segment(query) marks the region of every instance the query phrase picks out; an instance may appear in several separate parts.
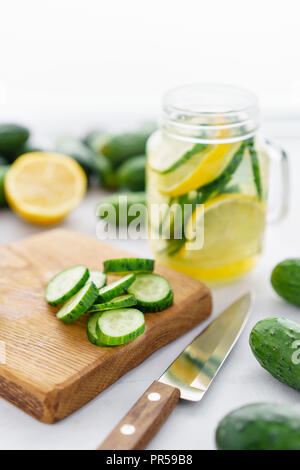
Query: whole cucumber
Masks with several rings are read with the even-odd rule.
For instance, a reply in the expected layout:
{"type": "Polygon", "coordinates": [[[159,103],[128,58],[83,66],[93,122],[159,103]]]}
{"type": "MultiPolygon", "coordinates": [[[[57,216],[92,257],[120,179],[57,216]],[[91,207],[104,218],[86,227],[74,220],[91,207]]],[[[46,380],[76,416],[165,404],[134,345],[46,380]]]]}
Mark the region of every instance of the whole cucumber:
{"type": "Polygon", "coordinates": [[[127,189],[133,191],[141,191],[145,190],[145,182],[146,156],[141,154],[140,156],[132,157],[123,163],[118,169],[116,175],[117,182],[117,186],[122,189],[127,189]]]}
{"type": "Polygon", "coordinates": [[[259,321],[253,328],[250,335],[250,346],[254,355],[263,368],[280,381],[283,382],[296,389],[300,390],[300,324],[282,317],[272,317],[259,321]]]}
{"type": "Polygon", "coordinates": [[[300,407],[292,407],[284,405],[261,403],[254,403],[235,410],[225,416],[219,424],[216,433],[216,442],[218,449],[223,450],[300,450],[300,407]]]}
{"type": "Polygon", "coordinates": [[[122,212],[127,218],[127,225],[133,220],[135,219],[137,215],[129,215],[128,212],[132,206],[137,205],[137,211],[141,208],[146,208],[146,196],[145,192],[128,192],[124,193],[116,193],[104,198],[98,206],[96,212],[98,217],[102,219],[106,219],[110,223],[114,223],[114,215],[110,216],[113,210],[116,218],[116,225],[118,226],[122,225],[122,218],[119,217],[122,212]]]}
{"type": "Polygon", "coordinates": [[[15,124],[0,124],[0,152],[4,154],[4,155],[9,154],[20,147],[25,144],[28,139],[30,134],[28,129],[22,126],[15,124]]]}
{"type": "Polygon", "coordinates": [[[283,261],[276,265],[272,272],[271,279],[271,283],[273,287],[277,294],[289,302],[295,305],[300,306],[300,259],[288,259],[283,261]]]}
{"type": "Polygon", "coordinates": [[[149,137],[152,133],[154,129],[154,125],[146,125],[134,131],[116,134],[102,137],[102,141],[100,146],[99,151],[109,158],[115,167],[119,165],[131,157],[143,154],[145,154],[146,148],[146,143],[149,137]]]}

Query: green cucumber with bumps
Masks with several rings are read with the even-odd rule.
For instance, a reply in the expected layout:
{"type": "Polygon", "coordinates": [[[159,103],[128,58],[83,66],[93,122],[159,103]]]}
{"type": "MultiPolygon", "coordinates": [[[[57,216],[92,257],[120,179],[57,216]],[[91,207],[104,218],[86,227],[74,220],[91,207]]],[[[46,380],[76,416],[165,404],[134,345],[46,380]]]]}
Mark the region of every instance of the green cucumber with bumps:
{"type": "Polygon", "coordinates": [[[124,291],[128,290],[128,289],[135,279],[135,274],[131,273],[121,278],[116,281],[111,283],[104,287],[99,290],[98,293],[97,303],[107,302],[113,299],[114,298],[119,296],[124,293],[124,291]]]}
{"type": "Polygon", "coordinates": [[[300,306],[300,259],[295,258],[285,260],[276,265],[272,272],[271,279],[271,283],[276,293],[287,301],[295,305],[300,306]]]}
{"type": "Polygon", "coordinates": [[[106,260],[103,264],[105,273],[115,274],[119,274],[131,272],[136,272],[134,273],[143,272],[152,272],[154,268],[155,261],[153,259],[137,258],[116,258],[114,259],[106,260]]]}
{"type": "Polygon", "coordinates": [[[291,406],[268,403],[254,403],[237,409],[225,416],[219,424],[216,433],[216,443],[219,450],[300,450],[300,406],[291,406]]]}
{"type": "Polygon", "coordinates": [[[268,371],[273,376],[280,381],[296,389],[300,390],[300,324],[282,317],[272,317],[259,321],[253,328],[250,335],[250,346],[254,355],[262,367],[268,371]]]}
{"type": "Polygon", "coordinates": [[[60,319],[63,323],[68,324],[72,323],[78,319],[87,312],[94,303],[97,298],[98,294],[98,290],[92,282],[87,284],[78,292],[66,302],[58,312],[56,316],[60,319]]]}
{"type": "Polygon", "coordinates": [[[89,310],[89,312],[98,312],[106,310],[136,306],[137,302],[134,296],[129,294],[125,295],[119,296],[107,302],[104,302],[99,304],[95,303],[89,310]]]}
{"type": "Polygon", "coordinates": [[[142,273],[136,275],[136,279],[127,290],[130,294],[134,295],[137,301],[137,306],[145,313],[153,313],[161,311],[172,305],[173,301],[173,292],[169,283],[170,282],[161,275],[150,273],[142,273]]]}

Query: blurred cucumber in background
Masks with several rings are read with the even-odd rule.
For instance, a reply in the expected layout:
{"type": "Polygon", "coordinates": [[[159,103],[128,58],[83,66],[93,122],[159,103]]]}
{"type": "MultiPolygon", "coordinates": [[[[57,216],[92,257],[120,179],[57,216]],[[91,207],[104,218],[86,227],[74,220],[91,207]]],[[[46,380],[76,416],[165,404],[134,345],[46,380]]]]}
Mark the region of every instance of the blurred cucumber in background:
{"type": "Polygon", "coordinates": [[[4,189],[4,182],[5,176],[9,168],[9,166],[4,158],[0,156],[0,207],[6,206],[6,199],[4,189]]]}
{"type": "MultiPolygon", "coordinates": [[[[52,149],[48,148],[47,150],[70,156],[82,167],[88,177],[89,185],[96,184],[105,189],[116,191],[128,191],[128,207],[137,203],[146,204],[145,194],[146,144],[149,137],[156,129],[156,125],[152,123],[146,123],[126,132],[109,132],[101,128],[91,131],[83,139],[70,135],[63,135],[58,137],[52,149]]],[[[23,126],[18,124],[0,124],[0,207],[7,205],[4,190],[4,180],[9,167],[19,156],[29,152],[42,151],[30,144],[30,130],[23,126]]],[[[103,200],[103,204],[110,203],[118,207],[118,192],[103,200]]]]}

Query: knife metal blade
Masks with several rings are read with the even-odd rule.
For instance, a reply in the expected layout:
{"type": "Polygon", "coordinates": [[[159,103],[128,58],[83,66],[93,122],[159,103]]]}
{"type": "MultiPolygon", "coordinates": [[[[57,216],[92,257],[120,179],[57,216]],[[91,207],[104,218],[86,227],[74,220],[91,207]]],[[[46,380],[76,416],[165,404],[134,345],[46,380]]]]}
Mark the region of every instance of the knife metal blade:
{"type": "Polygon", "coordinates": [[[175,360],[158,380],[158,381],[179,389],[180,391],[180,398],[191,401],[197,401],[201,400],[215,376],[236,342],[250,314],[253,303],[253,295],[249,292],[237,300],[225,310],[200,333],[175,360]]]}
{"type": "Polygon", "coordinates": [[[177,358],[157,381],[153,383],[98,448],[100,450],[114,449],[119,450],[124,449],[128,450],[143,449],[152,438],[173,410],[180,398],[192,401],[199,401],[203,397],[224,361],[236,342],[250,314],[253,303],[253,295],[249,292],[238,299],[214,320],[197,336],[177,358]]]}

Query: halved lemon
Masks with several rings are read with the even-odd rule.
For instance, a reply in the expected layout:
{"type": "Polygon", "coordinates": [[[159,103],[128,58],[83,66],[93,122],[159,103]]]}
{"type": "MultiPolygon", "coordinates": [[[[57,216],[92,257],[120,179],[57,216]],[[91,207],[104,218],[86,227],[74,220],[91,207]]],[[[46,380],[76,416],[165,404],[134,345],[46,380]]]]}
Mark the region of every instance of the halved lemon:
{"type": "Polygon", "coordinates": [[[227,166],[242,143],[229,144],[209,145],[206,149],[199,153],[195,153],[186,161],[172,171],[165,174],[157,174],[155,184],[160,192],[171,197],[179,196],[209,183],[219,176],[227,166]]]}
{"type": "Polygon", "coordinates": [[[213,269],[239,262],[261,253],[265,223],[266,213],[265,205],[255,197],[234,193],[232,194],[224,194],[217,197],[204,204],[204,211],[202,206],[195,210],[187,226],[186,234],[188,241],[178,254],[178,258],[183,261],[192,263],[193,267],[213,269]],[[200,231],[204,228],[204,243],[202,248],[198,250],[199,244],[199,229],[200,231]],[[198,233],[198,239],[192,234],[198,233]]]}
{"type": "Polygon", "coordinates": [[[42,225],[48,225],[56,223],[60,221],[68,215],[80,202],[85,194],[87,186],[87,179],[83,170],[77,162],[69,156],[48,152],[32,152],[20,156],[13,164],[7,173],[5,180],[5,192],[7,200],[12,209],[21,217],[27,221],[42,225]]]}

